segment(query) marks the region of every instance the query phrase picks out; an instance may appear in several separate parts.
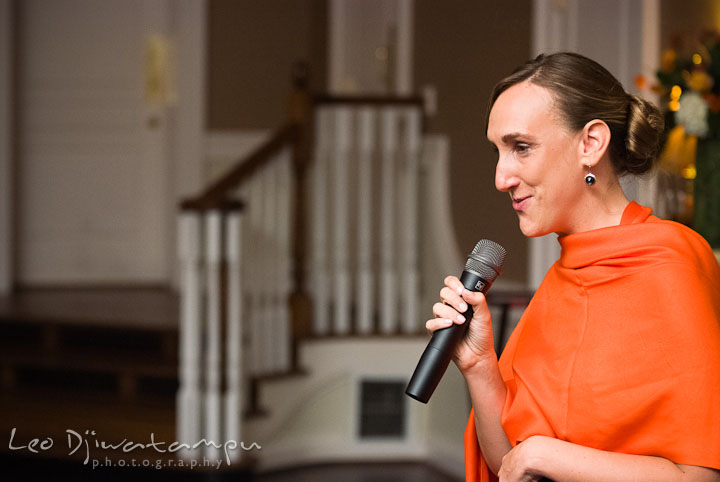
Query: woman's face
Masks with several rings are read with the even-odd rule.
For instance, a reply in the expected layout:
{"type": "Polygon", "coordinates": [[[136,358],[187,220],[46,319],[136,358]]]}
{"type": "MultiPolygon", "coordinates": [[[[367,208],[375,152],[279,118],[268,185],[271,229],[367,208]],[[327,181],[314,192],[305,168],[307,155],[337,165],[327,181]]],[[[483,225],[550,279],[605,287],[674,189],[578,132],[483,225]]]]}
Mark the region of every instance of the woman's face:
{"type": "Polygon", "coordinates": [[[579,230],[578,222],[583,216],[580,200],[584,189],[588,189],[583,180],[585,172],[580,155],[581,151],[580,143],[582,132],[572,133],[565,126],[554,106],[552,96],[547,89],[528,82],[524,82],[510,87],[498,97],[490,113],[487,135],[491,143],[495,145],[498,153],[495,181],[498,191],[510,193],[513,207],[518,215],[520,228],[524,235],[530,237],[541,236],[551,233],[570,234],[579,230]]]}

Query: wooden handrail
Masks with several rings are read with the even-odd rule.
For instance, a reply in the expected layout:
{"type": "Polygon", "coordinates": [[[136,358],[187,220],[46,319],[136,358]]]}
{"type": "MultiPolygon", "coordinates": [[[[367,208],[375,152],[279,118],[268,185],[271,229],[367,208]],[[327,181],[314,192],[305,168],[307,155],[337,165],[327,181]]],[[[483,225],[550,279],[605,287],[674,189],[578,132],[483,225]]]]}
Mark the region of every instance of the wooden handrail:
{"type": "Polygon", "coordinates": [[[288,123],[276,131],[271,138],[260,146],[248,156],[237,161],[236,166],[218,180],[209,186],[197,197],[182,201],[180,206],[182,210],[192,209],[199,210],[222,207],[228,205],[227,196],[229,192],[236,188],[244,181],[251,177],[253,173],[270,162],[275,154],[283,148],[294,143],[298,140],[300,128],[297,123],[288,123]]]}
{"type": "MultiPolygon", "coordinates": [[[[290,121],[276,131],[271,138],[246,157],[237,161],[235,167],[208,187],[198,196],[183,200],[180,204],[181,210],[197,210],[216,209],[229,210],[242,208],[241,204],[229,202],[227,198],[228,193],[236,188],[256,171],[270,162],[274,154],[286,146],[307,142],[310,136],[304,131],[311,127],[308,116],[313,112],[292,112],[290,121]]],[[[422,96],[361,96],[318,94],[311,97],[311,106],[339,104],[359,105],[364,104],[377,106],[382,105],[410,105],[421,106],[423,102],[422,96]]],[[[307,152],[298,153],[303,157],[307,157],[307,152]]]]}

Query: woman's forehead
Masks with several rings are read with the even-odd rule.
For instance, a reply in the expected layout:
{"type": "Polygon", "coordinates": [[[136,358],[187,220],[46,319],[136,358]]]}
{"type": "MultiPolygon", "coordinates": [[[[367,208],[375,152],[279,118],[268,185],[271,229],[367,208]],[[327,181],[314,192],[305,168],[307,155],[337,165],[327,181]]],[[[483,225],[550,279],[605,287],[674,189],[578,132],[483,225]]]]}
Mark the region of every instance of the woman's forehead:
{"type": "Polygon", "coordinates": [[[490,113],[487,134],[489,139],[494,142],[499,142],[509,134],[530,133],[554,127],[557,121],[553,99],[548,89],[526,81],[512,86],[502,93],[495,102],[490,113]]]}

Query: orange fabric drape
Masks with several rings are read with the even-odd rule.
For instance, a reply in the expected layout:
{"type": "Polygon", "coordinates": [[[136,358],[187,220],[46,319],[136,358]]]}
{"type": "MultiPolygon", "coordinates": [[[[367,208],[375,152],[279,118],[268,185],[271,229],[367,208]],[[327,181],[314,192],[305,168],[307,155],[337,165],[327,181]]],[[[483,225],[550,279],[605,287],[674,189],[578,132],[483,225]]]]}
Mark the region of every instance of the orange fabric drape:
{"type": "MultiPolygon", "coordinates": [[[[651,211],[633,202],[627,207],[620,225],[560,237],[561,257],[549,271],[508,342],[499,364],[508,391],[501,421],[512,446],[534,435],[544,435],[607,451],[660,456],[681,464],[720,468],[720,268],[707,242],[687,227],[651,216],[651,211]]],[[[485,464],[477,442],[472,412],[465,433],[466,481],[496,481],[485,464]]]]}

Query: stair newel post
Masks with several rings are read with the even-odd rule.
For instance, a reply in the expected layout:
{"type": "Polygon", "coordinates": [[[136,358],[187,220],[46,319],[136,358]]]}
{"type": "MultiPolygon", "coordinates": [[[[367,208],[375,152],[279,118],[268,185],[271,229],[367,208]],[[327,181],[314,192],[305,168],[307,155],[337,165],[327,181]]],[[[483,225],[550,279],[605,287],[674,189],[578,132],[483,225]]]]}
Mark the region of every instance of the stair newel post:
{"type": "Polygon", "coordinates": [[[292,218],[291,208],[292,198],[295,189],[293,184],[291,160],[291,153],[289,149],[284,149],[279,155],[279,160],[276,165],[277,172],[278,192],[277,215],[277,259],[276,263],[277,269],[278,292],[277,301],[279,325],[277,339],[280,346],[278,353],[277,365],[280,371],[287,371],[292,369],[291,361],[293,344],[291,335],[290,298],[292,287],[292,259],[290,226],[292,218]]]}
{"type": "MultiPolygon", "coordinates": [[[[176,426],[178,442],[191,445],[201,439],[202,416],[201,405],[202,401],[200,380],[201,366],[201,308],[202,304],[201,287],[201,248],[202,212],[184,208],[179,215],[178,230],[178,252],[180,264],[180,301],[179,338],[179,390],[177,396],[177,411],[176,426]]],[[[193,454],[190,449],[183,449],[179,455],[188,460],[193,454]]]]}
{"type": "MultiPolygon", "coordinates": [[[[204,405],[204,438],[209,442],[222,443],[221,422],[222,418],[221,403],[221,370],[222,354],[221,350],[222,324],[222,267],[222,211],[218,209],[213,209],[206,212],[204,221],[205,237],[206,310],[205,337],[205,382],[204,405]]],[[[206,448],[206,455],[210,458],[217,458],[220,452],[217,447],[211,445],[206,448]]]]}
{"type": "Polygon", "coordinates": [[[277,304],[281,301],[276,299],[277,287],[277,281],[276,234],[275,230],[277,213],[276,208],[278,192],[274,165],[267,165],[258,173],[262,180],[262,198],[264,216],[262,220],[262,235],[263,243],[258,254],[262,267],[258,275],[261,280],[263,301],[261,335],[262,343],[260,347],[262,374],[274,373],[277,366],[278,343],[277,338],[279,321],[278,317],[277,304]]]}
{"type": "MultiPolygon", "coordinates": [[[[225,246],[226,268],[225,282],[227,296],[226,311],[226,324],[227,328],[226,345],[226,363],[225,376],[226,390],[224,396],[224,432],[226,441],[233,440],[239,444],[241,440],[245,367],[243,361],[243,352],[242,339],[243,335],[242,324],[243,305],[242,300],[243,289],[241,268],[242,264],[242,216],[239,209],[234,209],[228,213],[225,219],[225,246]]],[[[241,451],[237,450],[230,454],[232,462],[236,462],[240,459],[241,451]]]]}
{"type": "Polygon", "coordinates": [[[248,223],[247,250],[248,256],[245,274],[247,282],[246,288],[248,304],[247,308],[248,314],[249,343],[248,372],[253,376],[263,372],[262,356],[263,334],[266,328],[264,324],[264,308],[263,289],[261,274],[263,269],[261,255],[264,241],[262,237],[262,223],[264,213],[262,200],[263,194],[263,179],[259,174],[248,180],[248,223]]]}
{"type": "Polygon", "coordinates": [[[306,200],[307,196],[307,174],[311,160],[314,118],[313,104],[308,88],[307,65],[299,65],[294,74],[293,89],[290,100],[289,113],[290,121],[296,125],[293,138],[292,161],[295,187],[291,204],[294,208],[292,215],[292,269],[293,289],[290,295],[290,305],[292,325],[292,340],[291,367],[298,368],[298,356],[297,352],[298,340],[309,335],[311,331],[312,305],[306,282],[306,262],[308,258],[307,241],[308,213],[306,200]]]}

